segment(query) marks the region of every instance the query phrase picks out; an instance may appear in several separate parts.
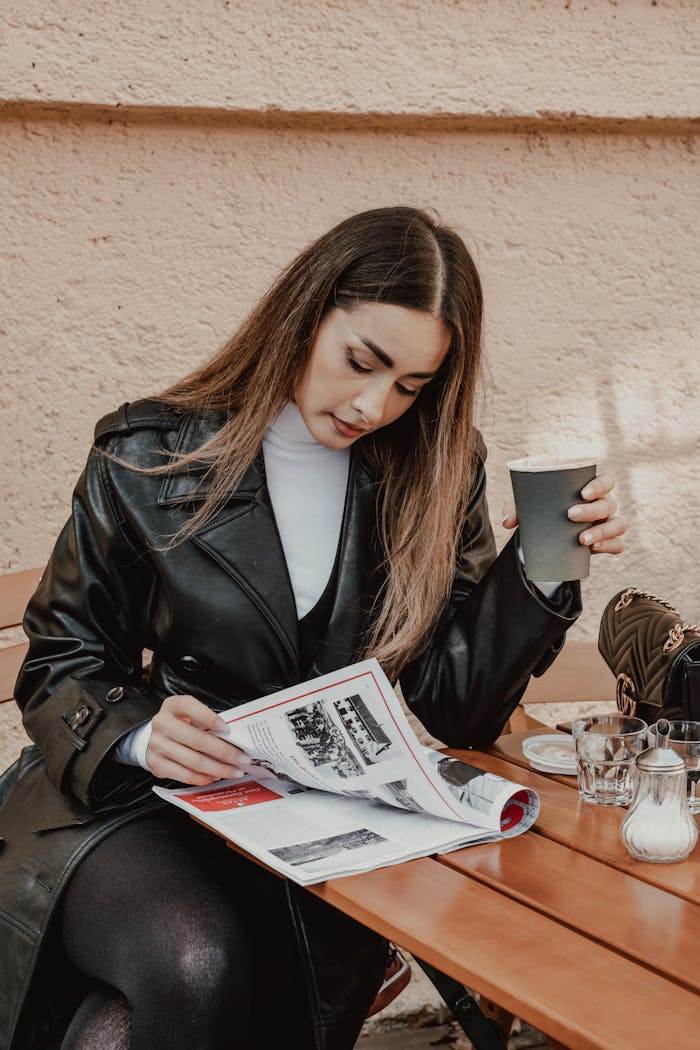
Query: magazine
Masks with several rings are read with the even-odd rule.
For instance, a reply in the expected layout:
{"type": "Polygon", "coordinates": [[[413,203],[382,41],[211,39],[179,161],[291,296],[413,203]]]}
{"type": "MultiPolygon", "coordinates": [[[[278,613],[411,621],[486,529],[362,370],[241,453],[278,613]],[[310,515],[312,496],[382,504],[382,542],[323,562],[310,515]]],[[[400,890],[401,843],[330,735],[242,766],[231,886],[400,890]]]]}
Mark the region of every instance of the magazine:
{"type": "Polygon", "coordinates": [[[229,730],[221,735],[243,751],[242,776],[203,787],[154,787],[154,791],[265,864],[302,886],[521,833],[532,825],[540,808],[536,792],[420,744],[409,724],[389,682],[377,661],[371,659],[220,713],[229,730]]]}

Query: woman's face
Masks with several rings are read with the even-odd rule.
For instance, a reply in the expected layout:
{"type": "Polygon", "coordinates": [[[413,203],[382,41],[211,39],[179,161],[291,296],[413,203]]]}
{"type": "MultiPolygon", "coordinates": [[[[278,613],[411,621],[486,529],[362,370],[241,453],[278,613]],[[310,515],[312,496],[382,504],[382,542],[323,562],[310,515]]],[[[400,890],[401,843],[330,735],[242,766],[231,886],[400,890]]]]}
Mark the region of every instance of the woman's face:
{"type": "Polygon", "coordinates": [[[310,432],[319,443],[331,448],[344,449],[364,435],[392,423],[408,409],[437,372],[447,353],[452,335],[446,323],[430,314],[394,305],[367,302],[350,309],[334,307],[324,318],[318,330],[304,375],[295,392],[295,401],[310,432]]]}

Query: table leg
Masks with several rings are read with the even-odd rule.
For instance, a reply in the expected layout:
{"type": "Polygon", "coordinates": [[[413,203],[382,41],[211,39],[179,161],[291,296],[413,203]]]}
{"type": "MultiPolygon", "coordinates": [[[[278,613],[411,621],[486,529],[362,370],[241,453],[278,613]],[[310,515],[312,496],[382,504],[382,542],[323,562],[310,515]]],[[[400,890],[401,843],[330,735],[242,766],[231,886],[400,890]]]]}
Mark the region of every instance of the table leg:
{"type": "Polygon", "coordinates": [[[462,1029],[469,1038],[476,1050],[504,1050],[507,1045],[507,1036],[499,1024],[485,1016],[474,997],[457,981],[414,956],[419,964],[436,988],[453,1014],[462,1029]]]}
{"type": "Polygon", "coordinates": [[[479,1004],[480,1008],[486,1017],[498,1024],[503,1030],[508,1038],[511,1034],[513,1025],[515,1018],[513,1014],[494,1002],[486,999],[481,994],[479,997],[479,1004]]]}

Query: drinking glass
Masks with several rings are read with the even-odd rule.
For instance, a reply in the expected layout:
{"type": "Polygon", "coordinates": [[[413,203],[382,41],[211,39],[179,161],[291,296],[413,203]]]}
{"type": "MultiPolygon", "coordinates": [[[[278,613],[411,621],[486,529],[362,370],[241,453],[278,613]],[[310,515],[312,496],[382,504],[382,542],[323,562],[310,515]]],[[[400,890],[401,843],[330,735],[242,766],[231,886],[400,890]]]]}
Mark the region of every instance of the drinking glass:
{"type": "MultiPolygon", "coordinates": [[[[692,813],[700,813],[700,721],[675,720],[670,721],[669,747],[676,753],[684,759],[687,771],[687,790],[689,807],[692,813]]],[[[648,733],[650,746],[657,746],[656,723],[649,727],[648,733]]]]}
{"type": "Polygon", "coordinates": [[[634,765],[636,757],[647,747],[647,723],[638,718],[619,714],[587,717],[574,721],[572,727],[577,764],[579,794],[584,801],[601,805],[627,806],[631,801],[634,788],[634,765]]]}

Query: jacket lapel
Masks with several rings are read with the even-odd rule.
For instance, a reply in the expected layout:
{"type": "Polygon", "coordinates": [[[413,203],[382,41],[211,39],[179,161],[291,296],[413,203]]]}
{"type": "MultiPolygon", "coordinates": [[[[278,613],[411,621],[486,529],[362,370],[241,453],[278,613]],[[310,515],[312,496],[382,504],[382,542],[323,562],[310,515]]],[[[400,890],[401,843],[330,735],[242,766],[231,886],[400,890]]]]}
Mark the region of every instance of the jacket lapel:
{"type": "Polygon", "coordinates": [[[328,673],[357,660],[371,620],[371,611],[383,577],[377,567],[380,562],[376,532],[376,506],[378,487],[354,447],[352,454],[340,542],[336,587],[331,614],[325,637],[320,643],[311,673],[318,675],[328,673]]]}
{"type": "MultiPolygon", "coordinates": [[[[293,674],[298,674],[298,624],[295,603],[285,559],[266,484],[263,455],[259,452],[234,493],[213,519],[191,535],[191,542],[212,558],[242,589],[278,637],[292,663],[293,674]]],[[[184,508],[206,497],[207,483],[200,468],[166,474],[158,499],[160,506],[179,506],[184,508]]],[[[201,427],[197,427],[195,432],[181,435],[177,451],[189,451],[203,442],[201,427]]]]}
{"type": "MultiPolygon", "coordinates": [[[[299,662],[298,645],[298,623],[295,603],[285,559],[266,485],[262,475],[260,484],[251,499],[243,500],[239,489],[233,502],[223,508],[211,522],[192,536],[192,542],[211,556],[236,582],[247,595],[275,632],[297,668],[299,662]]],[[[261,462],[250,469],[260,471],[261,462]]]]}
{"type": "MultiPolygon", "coordinates": [[[[298,620],[292,587],[266,483],[263,455],[260,451],[231,497],[210,522],[193,534],[190,540],[217,563],[247,595],[277,636],[292,663],[291,672],[296,680],[308,670],[299,666],[298,620]]],[[[354,661],[367,633],[373,605],[383,578],[377,567],[380,562],[376,532],[376,505],[378,486],[355,447],[352,452],[341,533],[335,594],[327,630],[308,676],[327,673],[354,661]]],[[[157,500],[161,506],[185,506],[205,497],[206,483],[202,470],[190,469],[166,475],[157,500]]],[[[203,433],[202,422],[198,420],[178,436],[177,451],[187,452],[200,445],[217,427],[210,422],[203,433]]]]}

